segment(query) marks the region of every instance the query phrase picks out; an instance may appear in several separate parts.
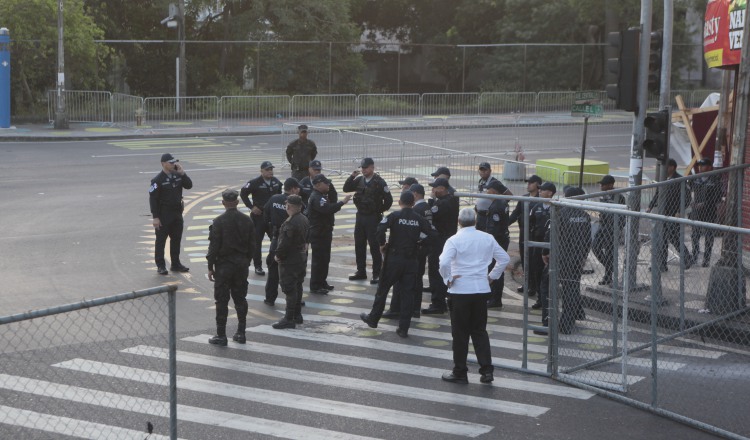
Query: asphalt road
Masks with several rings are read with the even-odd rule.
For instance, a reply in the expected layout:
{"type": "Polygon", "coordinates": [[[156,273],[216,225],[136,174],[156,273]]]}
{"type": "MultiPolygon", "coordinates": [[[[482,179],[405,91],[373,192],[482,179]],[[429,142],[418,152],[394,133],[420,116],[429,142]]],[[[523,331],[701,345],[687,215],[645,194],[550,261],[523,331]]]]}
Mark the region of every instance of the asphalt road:
{"type": "MultiPolygon", "coordinates": [[[[0,143],[0,211],[2,216],[0,269],[5,281],[0,284],[0,314],[5,315],[175,282],[181,286],[178,295],[180,438],[201,439],[260,438],[377,438],[450,439],[462,437],[578,439],[621,438],[714,438],[709,434],[541,377],[498,369],[494,386],[481,386],[473,375],[469,387],[443,383],[438,375],[451,367],[449,322],[446,316],[426,317],[415,323],[407,341],[395,336],[392,322],[383,321],[377,331],[370,331],[356,316],[370,307],[375,287],[345,279],[355,266],[351,238],[354,211],[350,205],[338,216],[330,279],[337,289],[328,296],[306,296],[305,324],[294,331],[275,331],[269,326],[283,311],[283,294],[273,309],[262,303],[264,277],[250,276],[248,345],[219,349],[205,343],[213,331],[212,286],[205,276],[205,250],[208,221],[221,212],[219,194],[225,187],[238,187],[255,176],[262,160],[280,161],[283,143],[279,136],[229,137],[177,139],[142,139],[100,142],[0,143]],[[168,151],[180,159],[196,186],[186,193],[186,230],[183,240],[183,262],[192,268],[189,274],[156,275],[147,191],[150,178],[159,171],[159,155],[168,151]]],[[[0,328],[5,344],[0,362],[0,438],[67,438],[63,425],[98,433],[91,438],[132,438],[151,421],[159,435],[166,435],[164,370],[165,321],[163,301],[153,300],[0,328]],[[56,342],[68,333],[74,341],[56,342]]],[[[497,363],[520,364],[522,298],[508,291],[503,312],[491,311],[493,351],[497,363]]],[[[627,154],[605,133],[607,142],[587,157],[610,161],[616,169],[627,167],[627,154]]],[[[533,364],[544,370],[546,338],[531,339],[533,364]]],[[[460,135],[468,145],[473,136],[489,144],[494,136],[481,129],[460,135]]],[[[327,147],[349,152],[355,147],[333,141],[320,152],[325,163],[327,147]]],[[[429,170],[435,163],[410,163],[412,169],[429,170]]],[[[555,150],[556,157],[576,157],[577,151],[555,150]]],[[[552,131],[538,134],[539,139],[563,139],[552,131]]],[[[387,180],[395,182],[394,170],[380,168],[387,180]]],[[[283,179],[289,170],[278,169],[277,176],[283,179]]],[[[649,369],[634,367],[645,378],[649,369]]],[[[334,177],[338,189],[345,176],[334,177]]],[[[531,161],[540,152],[528,150],[531,161]]]]}

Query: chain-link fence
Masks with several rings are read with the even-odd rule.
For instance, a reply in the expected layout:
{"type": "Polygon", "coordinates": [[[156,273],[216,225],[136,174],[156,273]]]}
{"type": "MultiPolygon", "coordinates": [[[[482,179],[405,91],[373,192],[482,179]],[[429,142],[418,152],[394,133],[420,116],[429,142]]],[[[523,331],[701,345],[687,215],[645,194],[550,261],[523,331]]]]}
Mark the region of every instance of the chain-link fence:
{"type": "Polygon", "coordinates": [[[743,252],[750,239],[750,231],[741,228],[741,212],[726,207],[729,199],[739,202],[742,192],[742,176],[745,166],[710,172],[703,168],[694,175],[634,189],[613,190],[588,196],[581,200],[563,198],[550,204],[549,319],[551,372],[561,380],[596,390],[617,399],[730,438],[749,438],[750,426],[744,414],[746,396],[750,389],[750,332],[743,252]],[[627,210],[623,204],[630,199],[643,200],[642,192],[652,192],[651,202],[642,206],[643,212],[627,210]]]}
{"type": "Polygon", "coordinates": [[[177,285],[170,285],[0,318],[0,439],[36,439],[69,437],[98,439],[123,438],[176,439],[175,296],[177,285]],[[165,360],[132,354],[132,346],[162,346],[171,353],[165,360]]]}

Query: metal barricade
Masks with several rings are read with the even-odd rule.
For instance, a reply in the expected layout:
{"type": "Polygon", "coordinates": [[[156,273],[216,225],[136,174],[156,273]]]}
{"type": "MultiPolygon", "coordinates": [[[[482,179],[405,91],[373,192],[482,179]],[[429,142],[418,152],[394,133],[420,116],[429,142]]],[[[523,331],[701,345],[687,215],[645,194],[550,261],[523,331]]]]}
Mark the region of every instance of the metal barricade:
{"type": "Polygon", "coordinates": [[[522,113],[532,113],[535,109],[536,93],[530,92],[483,92],[479,98],[479,115],[499,114],[522,113]]]}
{"type": "Polygon", "coordinates": [[[126,127],[140,127],[145,124],[146,118],[143,98],[136,96],[118,93],[112,94],[112,120],[113,124],[126,127]]]}
{"type": "Polygon", "coordinates": [[[176,346],[175,308],[177,285],[172,284],[133,292],[9,316],[0,317],[0,393],[4,397],[0,409],[0,438],[58,438],[62,437],[109,438],[148,438],[147,421],[156,437],[177,439],[176,346]],[[108,409],[126,410],[143,420],[136,425],[117,426],[118,421],[102,419],[108,409]],[[138,355],[148,347],[165,352],[165,360],[138,355]],[[94,404],[102,411],[90,411],[94,404]],[[131,394],[138,389],[137,397],[131,394]]]}
{"type": "MultiPolygon", "coordinates": [[[[113,123],[113,117],[111,101],[112,97],[111,93],[107,91],[78,91],[69,90],[62,91],[69,122],[78,123],[94,123],[109,124],[113,123]]],[[[55,90],[48,90],[48,115],[50,123],[54,122],[54,117],[57,106],[57,95],[55,90]]]]}
{"type": "Polygon", "coordinates": [[[348,120],[356,119],[357,115],[357,96],[353,94],[334,94],[332,95],[296,95],[291,98],[290,109],[290,118],[299,121],[308,121],[329,119],[348,120]]]}
{"type": "Polygon", "coordinates": [[[479,93],[424,93],[421,98],[421,116],[477,115],[480,113],[479,93]]]}
{"type": "Polygon", "coordinates": [[[356,112],[357,118],[408,118],[420,116],[420,94],[363,94],[357,96],[356,103],[357,108],[356,112]]]}
{"type": "Polygon", "coordinates": [[[159,129],[182,127],[187,130],[199,128],[218,128],[219,122],[219,103],[218,97],[206,96],[204,97],[192,97],[146,98],[144,102],[145,116],[148,123],[146,128],[159,129]]]}
{"type": "Polygon", "coordinates": [[[278,95],[274,96],[224,96],[219,99],[219,127],[235,129],[246,127],[271,126],[278,126],[278,124],[288,121],[290,113],[290,107],[291,97],[287,95],[278,95]]]}

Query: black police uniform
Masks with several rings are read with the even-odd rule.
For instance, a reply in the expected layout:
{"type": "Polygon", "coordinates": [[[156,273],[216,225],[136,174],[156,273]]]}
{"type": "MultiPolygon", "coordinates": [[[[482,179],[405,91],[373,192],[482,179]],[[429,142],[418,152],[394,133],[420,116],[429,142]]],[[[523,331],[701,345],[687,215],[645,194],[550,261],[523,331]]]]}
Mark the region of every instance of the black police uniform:
{"type": "MultiPolygon", "coordinates": [[[[685,264],[688,269],[693,263],[693,258],[685,245],[680,240],[680,228],[678,223],[670,222],[665,222],[663,229],[663,239],[656,249],[661,271],[667,271],[667,264],[668,244],[672,244],[675,249],[681,252],[686,258],[685,264]]],[[[658,189],[655,194],[649,205],[649,209],[653,210],[658,204],[661,189],[665,191],[666,203],[662,215],[669,216],[677,216],[680,214],[681,192],[681,183],[664,186],[658,189]]],[[[685,193],[685,206],[689,206],[691,202],[691,192],[686,188],[685,193]]],[[[680,173],[675,172],[672,176],[668,177],[667,181],[683,177],[680,173]]]]}
{"type": "Polygon", "coordinates": [[[301,306],[302,288],[307,266],[309,225],[308,219],[300,213],[287,219],[282,225],[279,232],[278,245],[276,249],[276,255],[279,259],[279,271],[281,288],[286,296],[286,308],[284,321],[292,323],[288,326],[293,328],[295,323],[302,323],[301,306]]]}
{"type": "MultiPolygon", "coordinates": [[[[434,241],[435,233],[431,238],[427,236],[423,237],[418,243],[417,250],[417,274],[413,305],[413,312],[412,316],[418,318],[420,317],[424,283],[423,278],[426,268],[426,262],[431,250],[432,241],[434,241]]],[[[401,297],[403,289],[398,281],[394,286],[389,309],[386,313],[390,316],[399,316],[401,309],[401,297]]],[[[426,199],[421,199],[416,202],[412,208],[414,212],[418,214],[428,221],[432,230],[434,231],[432,224],[432,213],[431,208],[426,199]]]]}
{"type": "MultiPolygon", "coordinates": [[[[529,213],[525,213],[524,210],[525,203],[519,200],[516,204],[514,209],[510,215],[509,222],[510,225],[518,221],[518,227],[520,232],[518,240],[520,259],[523,263],[524,259],[524,225],[525,219],[529,214],[535,203],[529,203],[529,213]]],[[[531,197],[531,193],[526,193],[523,197],[531,197]]],[[[539,197],[538,192],[536,197],[539,197]]]]}
{"type": "Polygon", "coordinates": [[[265,286],[265,302],[273,304],[278,296],[279,275],[278,264],[274,259],[276,248],[278,244],[278,235],[281,226],[288,217],[286,209],[286,201],[289,195],[285,193],[273,195],[265,205],[263,209],[263,215],[265,224],[268,230],[271,231],[271,241],[266,262],[268,270],[268,276],[265,286]]]}
{"type": "Polygon", "coordinates": [[[331,253],[333,227],[335,222],[335,213],[341,210],[344,202],[330,202],[329,194],[323,194],[316,190],[312,191],[307,208],[307,215],[309,220],[311,255],[310,290],[314,293],[326,293],[328,286],[327,279],[329,268],[331,253]]]}
{"type": "Polygon", "coordinates": [[[309,173],[309,162],[313,160],[317,155],[317,147],[315,143],[309,139],[302,140],[298,138],[291,142],[286,149],[286,157],[291,166],[292,172],[292,176],[299,181],[303,180],[309,173]]]}
{"type": "MultiPolygon", "coordinates": [[[[498,244],[507,252],[510,240],[509,231],[509,206],[507,200],[493,200],[482,223],[477,222],[477,229],[488,233],[493,236],[498,244]]],[[[491,291],[492,295],[488,305],[492,307],[502,306],[502,297],[504,286],[504,272],[499,279],[492,281],[491,286],[491,291]]],[[[489,267],[489,271],[494,267],[495,261],[489,267]]]]}
{"type": "Polygon", "coordinates": [[[431,296],[431,303],[428,308],[421,311],[424,313],[444,313],[447,308],[446,300],[447,298],[447,287],[444,283],[442,277],[439,272],[439,259],[446,241],[458,231],[459,199],[449,193],[440,198],[431,200],[432,223],[437,232],[436,238],[432,241],[430,253],[428,257],[428,277],[432,291],[431,296]]]}
{"type": "Polygon", "coordinates": [[[372,309],[365,322],[377,324],[383,313],[389,290],[397,281],[401,287],[399,330],[408,332],[412,315],[414,298],[417,286],[418,242],[422,239],[421,235],[433,236],[435,234],[429,222],[411,208],[404,208],[399,211],[393,212],[381,221],[377,230],[378,243],[382,246],[386,244],[386,231],[390,230],[384,270],[375,297],[372,309]]]}
{"type": "MultiPolygon", "coordinates": [[[[549,206],[541,201],[536,203],[530,208],[529,223],[530,237],[531,241],[542,242],[548,227],[548,223],[550,219],[549,206]]],[[[530,250],[529,263],[529,296],[535,295],[538,291],[544,264],[542,260],[542,248],[533,248],[530,250]]]]}
{"type": "Polygon", "coordinates": [[[366,251],[369,244],[372,261],[372,280],[378,280],[382,264],[382,259],[377,240],[377,228],[382,218],[382,214],[392,206],[393,199],[386,181],[376,173],[367,181],[363,175],[349,177],[345,182],[343,188],[344,193],[355,192],[353,199],[357,209],[354,237],[355,241],[355,251],[358,277],[366,274],[366,251]]]}
{"type": "Polygon", "coordinates": [[[151,180],[149,195],[150,210],[154,219],[159,218],[162,226],[155,230],[156,237],[155,242],[155,261],[158,268],[166,268],[164,252],[167,237],[170,237],[170,255],[172,268],[178,268],[182,266],[180,259],[180,245],[184,224],[182,214],[184,208],[182,198],[182,189],[192,189],[193,183],[186,173],[181,175],[174,173],[166,174],[163,170],[151,180]]]}
{"type": "MultiPolygon", "coordinates": [[[[611,284],[614,267],[614,258],[615,246],[614,235],[616,228],[619,232],[618,237],[623,238],[623,230],[625,223],[625,217],[620,215],[615,225],[615,214],[602,212],[599,216],[599,228],[595,235],[592,247],[593,252],[596,257],[604,267],[605,273],[603,278],[599,284],[611,284]]],[[[604,195],[600,198],[600,202],[614,204],[627,204],[625,198],[621,193],[604,195]]]]}
{"type": "Polygon", "coordinates": [[[238,332],[244,336],[248,307],[246,299],[248,287],[247,276],[255,241],[254,226],[252,220],[245,214],[234,208],[228,208],[226,212],[215,218],[209,232],[209,246],[206,258],[208,262],[208,270],[214,272],[214,293],[216,308],[217,336],[226,337],[226,327],[228,312],[228,302],[231,295],[239,321],[238,332]]]}
{"type": "MultiPolygon", "coordinates": [[[[703,222],[715,223],[717,220],[717,205],[720,203],[722,195],[722,188],[719,176],[714,175],[707,177],[700,177],[690,182],[694,193],[693,204],[693,208],[690,215],[691,219],[703,222]]],[[[700,238],[704,236],[704,250],[703,267],[708,266],[710,262],[715,234],[715,230],[711,229],[693,226],[691,232],[691,236],[693,255],[693,259],[697,260],[699,252],[700,238]]]]}
{"type": "Polygon", "coordinates": [[[562,207],[560,211],[559,219],[560,225],[559,231],[560,239],[558,266],[559,270],[558,275],[562,304],[562,311],[559,321],[559,328],[562,333],[570,333],[576,320],[582,320],[586,318],[581,299],[580,284],[584,266],[591,248],[591,220],[589,215],[585,210],[569,207],[562,207]]]}
{"type": "MultiPolygon", "coordinates": [[[[245,205],[250,209],[257,207],[262,210],[270,198],[275,194],[281,194],[283,185],[276,177],[272,177],[267,183],[262,176],[258,176],[245,184],[241,190],[240,195],[245,205]],[[252,201],[249,197],[252,196],[252,201]]],[[[262,242],[265,235],[270,236],[271,231],[267,229],[262,212],[259,216],[251,213],[251,217],[254,223],[256,236],[255,243],[256,247],[253,256],[253,262],[256,270],[262,270],[262,242]]]]}
{"type": "MultiPolygon", "coordinates": [[[[313,191],[314,187],[311,179],[309,175],[300,181],[299,180],[300,188],[300,194],[299,194],[302,198],[303,202],[307,207],[309,198],[313,191]]],[[[327,199],[329,203],[336,203],[338,200],[338,194],[332,182],[329,185],[329,190],[327,194],[327,199]]]]}

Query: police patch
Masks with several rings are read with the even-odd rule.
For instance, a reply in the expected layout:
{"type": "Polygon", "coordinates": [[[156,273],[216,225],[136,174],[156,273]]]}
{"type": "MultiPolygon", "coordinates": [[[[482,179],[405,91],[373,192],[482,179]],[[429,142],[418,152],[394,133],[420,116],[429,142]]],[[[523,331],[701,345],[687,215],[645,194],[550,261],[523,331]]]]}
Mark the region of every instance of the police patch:
{"type": "Polygon", "coordinates": [[[438,208],[437,206],[433,206],[431,209],[432,214],[433,213],[437,213],[438,212],[438,208]]]}
{"type": "Polygon", "coordinates": [[[386,183],[384,186],[384,192],[389,193],[390,193],[390,189],[387,185],[386,183]]]}
{"type": "Polygon", "coordinates": [[[494,214],[492,218],[494,222],[495,220],[496,222],[500,220],[500,218],[499,214],[494,214]]]}
{"type": "Polygon", "coordinates": [[[154,182],[150,187],[149,189],[149,193],[153,192],[154,190],[158,189],[158,184],[154,182]]]}
{"type": "Polygon", "coordinates": [[[381,221],[380,223],[387,223],[388,221],[388,217],[384,217],[381,221]]]}
{"type": "Polygon", "coordinates": [[[321,207],[326,205],[327,204],[327,200],[325,198],[321,198],[320,201],[320,205],[321,207]]]}

